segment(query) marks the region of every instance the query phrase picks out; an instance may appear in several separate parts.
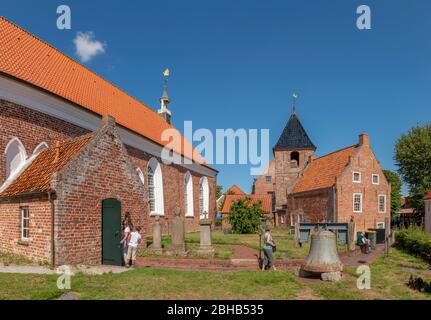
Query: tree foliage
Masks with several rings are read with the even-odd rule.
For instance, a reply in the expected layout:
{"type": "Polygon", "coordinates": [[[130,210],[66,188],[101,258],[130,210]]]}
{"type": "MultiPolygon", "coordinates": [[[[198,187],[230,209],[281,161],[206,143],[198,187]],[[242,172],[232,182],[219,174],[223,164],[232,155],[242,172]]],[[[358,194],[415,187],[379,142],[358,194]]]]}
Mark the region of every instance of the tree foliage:
{"type": "Polygon", "coordinates": [[[385,176],[387,180],[391,185],[391,216],[396,216],[399,211],[401,207],[401,192],[402,182],[400,177],[398,173],[390,171],[391,170],[383,170],[385,176]]]}
{"type": "Polygon", "coordinates": [[[222,192],[223,186],[219,185],[217,185],[216,188],[216,199],[219,199],[223,194],[222,192]]]}
{"type": "Polygon", "coordinates": [[[257,232],[259,228],[261,223],[261,219],[263,216],[261,204],[260,202],[256,203],[252,203],[251,199],[247,198],[235,201],[231,204],[230,211],[228,217],[229,223],[231,224],[233,233],[245,234],[248,233],[253,233],[257,232]]]}
{"type": "Polygon", "coordinates": [[[399,172],[401,175],[403,180],[408,184],[413,207],[414,207],[417,214],[422,215],[424,214],[424,203],[422,199],[425,194],[431,189],[431,123],[426,125],[413,127],[407,134],[403,134],[397,141],[395,147],[395,159],[399,168],[399,172]]]}

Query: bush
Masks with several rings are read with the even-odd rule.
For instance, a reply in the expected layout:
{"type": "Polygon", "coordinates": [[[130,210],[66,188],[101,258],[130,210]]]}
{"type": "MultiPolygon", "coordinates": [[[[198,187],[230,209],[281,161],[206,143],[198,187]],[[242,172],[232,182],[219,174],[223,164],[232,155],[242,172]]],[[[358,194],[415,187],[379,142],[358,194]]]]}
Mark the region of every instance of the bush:
{"type": "Polygon", "coordinates": [[[426,261],[431,262],[431,235],[424,232],[421,228],[415,227],[411,227],[407,229],[402,229],[396,232],[396,245],[400,248],[405,250],[414,255],[419,256],[425,259],[426,261]]]}
{"type": "Polygon", "coordinates": [[[232,227],[231,231],[234,233],[244,234],[249,233],[253,233],[257,232],[259,228],[261,223],[262,213],[261,203],[254,203],[248,198],[236,201],[231,204],[230,212],[228,216],[228,220],[232,227]]]}

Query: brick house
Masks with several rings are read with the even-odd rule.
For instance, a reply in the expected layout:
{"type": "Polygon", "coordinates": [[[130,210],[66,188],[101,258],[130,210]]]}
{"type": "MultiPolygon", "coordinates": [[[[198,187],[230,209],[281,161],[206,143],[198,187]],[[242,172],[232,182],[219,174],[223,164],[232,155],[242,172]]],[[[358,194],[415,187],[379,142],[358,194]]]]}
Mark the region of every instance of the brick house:
{"type": "Polygon", "coordinates": [[[186,224],[186,231],[198,230],[200,217],[206,212],[213,216],[216,207],[215,192],[217,171],[208,166],[187,140],[170,124],[171,114],[167,107],[170,101],[165,86],[160,102],[159,114],[67,56],[0,16],[0,250],[16,253],[38,260],[48,261],[56,264],[97,263],[117,264],[103,253],[114,251],[117,258],[117,242],[111,234],[118,236],[119,222],[128,215],[135,226],[140,226],[144,235],[150,234],[155,216],[160,216],[166,233],[175,208],[179,207],[186,224]],[[164,146],[181,159],[193,159],[179,164],[167,164],[162,153],[164,146]],[[162,139],[162,133],[171,128],[181,136],[181,144],[170,144],[162,139]]]}
{"type": "Polygon", "coordinates": [[[303,222],[348,222],[353,215],[358,230],[385,227],[385,218],[390,218],[390,187],[376,158],[371,148],[369,136],[365,134],[359,135],[359,140],[357,144],[341,149],[320,157],[315,156],[316,148],[300,122],[298,116],[293,112],[278,141],[273,149],[274,157],[271,164],[274,168],[255,180],[254,187],[255,193],[268,193],[268,189],[275,193],[275,207],[277,224],[284,227],[291,227],[298,217],[303,222]],[[274,181],[272,187],[262,187],[263,181],[270,181],[274,181]]]}

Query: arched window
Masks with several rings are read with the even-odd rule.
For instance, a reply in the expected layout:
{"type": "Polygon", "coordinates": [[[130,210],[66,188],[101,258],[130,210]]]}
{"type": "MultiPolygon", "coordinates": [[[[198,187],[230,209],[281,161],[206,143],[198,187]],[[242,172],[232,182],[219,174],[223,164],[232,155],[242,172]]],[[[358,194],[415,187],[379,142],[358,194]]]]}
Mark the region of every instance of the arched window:
{"type": "Polygon", "coordinates": [[[37,146],[33,152],[33,155],[37,155],[38,154],[45,149],[49,148],[48,147],[48,144],[45,142],[40,143],[38,146],[37,146]]]}
{"type": "Polygon", "coordinates": [[[189,171],[185,175],[184,183],[185,181],[184,190],[185,212],[185,216],[194,216],[193,195],[193,184],[192,177],[189,171]]]}
{"type": "Polygon", "coordinates": [[[27,156],[25,148],[21,141],[17,138],[12,138],[7,145],[5,150],[6,160],[6,177],[8,178],[16,173],[24,166],[27,156]]]}
{"type": "Polygon", "coordinates": [[[164,206],[163,183],[161,167],[158,161],[154,157],[149,161],[147,170],[148,176],[147,174],[148,180],[148,198],[150,210],[150,214],[157,215],[164,215],[164,206]]]}
{"type": "Polygon", "coordinates": [[[145,178],[143,173],[140,168],[137,168],[136,171],[137,174],[139,179],[143,186],[144,184],[145,186],[145,178]]]}
{"type": "Polygon", "coordinates": [[[292,153],[291,151],[290,159],[291,165],[294,167],[298,167],[299,165],[299,152],[295,151],[294,151],[292,153]]]}
{"type": "Polygon", "coordinates": [[[200,180],[199,205],[200,203],[200,218],[204,218],[205,217],[205,213],[209,214],[209,188],[208,181],[206,177],[202,177],[200,180]]]}

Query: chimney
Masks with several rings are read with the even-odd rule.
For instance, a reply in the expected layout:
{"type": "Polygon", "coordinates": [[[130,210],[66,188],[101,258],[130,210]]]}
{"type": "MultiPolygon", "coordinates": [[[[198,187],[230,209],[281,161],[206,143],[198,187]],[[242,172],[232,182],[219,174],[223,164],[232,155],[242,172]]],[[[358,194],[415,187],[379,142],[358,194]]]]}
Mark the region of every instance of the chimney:
{"type": "Polygon", "coordinates": [[[60,142],[58,141],[56,141],[55,148],[55,154],[54,163],[57,163],[59,159],[60,155],[60,142]]]}
{"type": "Polygon", "coordinates": [[[360,146],[364,145],[369,147],[370,145],[370,140],[369,135],[364,133],[365,134],[360,134],[359,137],[359,144],[360,146]]]}

